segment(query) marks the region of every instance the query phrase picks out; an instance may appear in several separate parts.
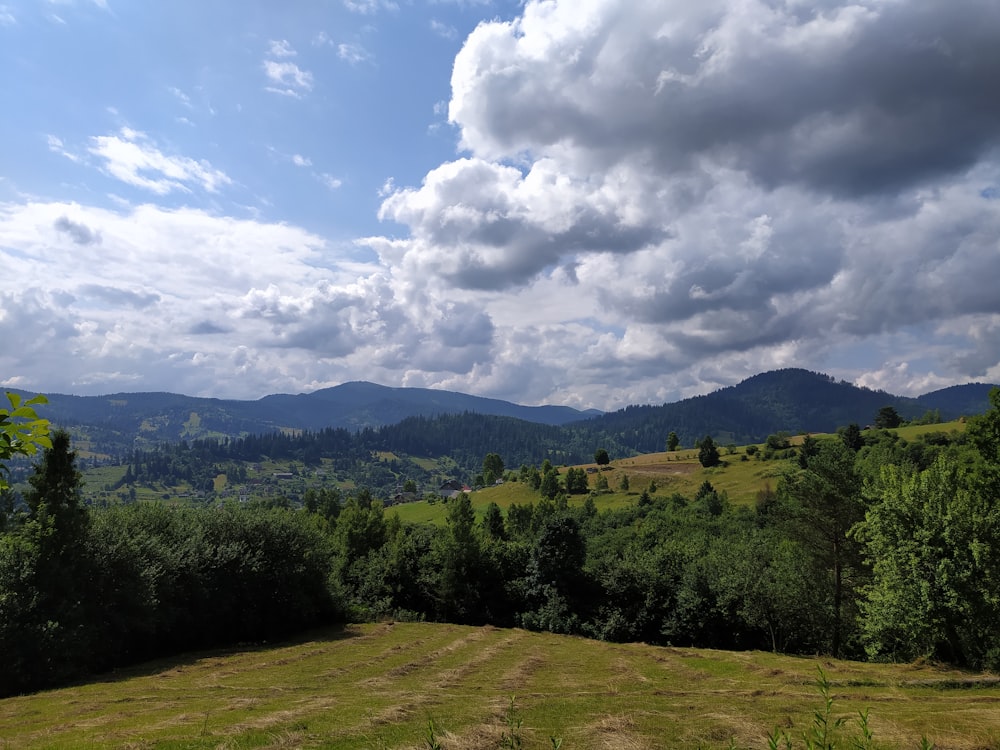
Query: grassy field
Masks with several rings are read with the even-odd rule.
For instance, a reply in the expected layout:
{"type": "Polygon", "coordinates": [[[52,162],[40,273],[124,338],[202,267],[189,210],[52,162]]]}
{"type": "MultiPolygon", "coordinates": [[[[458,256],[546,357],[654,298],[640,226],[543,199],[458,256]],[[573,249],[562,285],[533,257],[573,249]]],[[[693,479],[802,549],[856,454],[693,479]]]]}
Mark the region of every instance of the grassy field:
{"type": "MultiPolygon", "coordinates": [[[[654,482],[657,488],[653,496],[667,496],[676,493],[692,498],[704,481],[709,481],[717,491],[724,492],[735,505],[751,505],[762,490],[775,489],[783,473],[798,468],[794,459],[764,461],[747,455],[745,445],[720,449],[724,465],[706,470],[700,464],[697,451],[693,449],[648,454],[612,461],[606,471],[588,475],[592,490],[600,474],[607,478],[611,492],[597,496],[596,503],[599,510],[617,508],[634,504],[642,490],[654,482]],[[629,478],[629,491],[618,490],[623,474],[629,478]]],[[[538,502],[539,494],[520,482],[509,482],[501,486],[485,488],[472,493],[471,498],[474,510],[481,515],[490,503],[495,501],[503,510],[513,503],[524,504],[538,502]]],[[[407,522],[445,524],[447,504],[422,501],[393,507],[388,510],[407,522]]],[[[893,431],[908,441],[930,432],[965,432],[964,420],[949,423],[903,427],[893,431]]],[[[577,495],[569,499],[570,505],[583,504],[585,496],[577,495]]],[[[805,436],[800,435],[789,438],[792,445],[800,445],[805,436]]],[[[817,440],[836,439],[834,435],[816,434],[817,440]]],[[[580,468],[598,469],[596,464],[581,464],[580,468]]]]}
{"type": "Polygon", "coordinates": [[[729,747],[763,748],[776,726],[784,729],[798,746],[823,702],[815,686],[820,667],[832,685],[833,715],[848,718],[841,747],[848,747],[859,711],[870,708],[870,726],[880,747],[918,747],[924,735],[941,748],[996,748],[1000,742],[1000,680],[926,665],[873,665],[823,659],[615,644],[524,631],[431,624],[382,623],[352,626],[277,647],[191,655],[185,659],[151,663],[90,684],[0,701],[0,748],[359,748],[411,750],[431,747],[432,738],[442,750],[504,747],[553,748],[552,738],[562,739],[563,750],[729,747]]]}

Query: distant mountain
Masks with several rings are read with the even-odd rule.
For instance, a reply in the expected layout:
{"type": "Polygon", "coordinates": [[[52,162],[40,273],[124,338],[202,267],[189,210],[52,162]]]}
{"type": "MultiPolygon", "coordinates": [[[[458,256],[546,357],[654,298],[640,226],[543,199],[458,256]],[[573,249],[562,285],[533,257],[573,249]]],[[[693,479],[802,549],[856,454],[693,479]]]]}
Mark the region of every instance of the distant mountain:
{"type": "Polygon", "coordinates": [[[474,396],[462,393],[422,388],[394,388],[363,382],[351,382],[306,394],[266,396],[255,403],[260,414],[278,424],[289,424],[306,429],[318,429],[326,427],[342,427],[353,429],[395,424],[409,417],[468,413],[511,417],[538,424],[562,425],[602,413],[596,410],[582,411],[563,406],[524,406],[501,400],[474,396]]]}
{"type": "Polygon", "coordinates": [[[351,382],[339,386],[299,395],[278,394],[251,401],[200,398],[168,393],[119,393],[102,396],[78,396],[46,393],[50,403],[38,408],[38,413],[59,426],[81,429],[100,452],[118,453],[139,445],[203,438],[259,434],[283,430],[317,430],[325,428],[345,428],[353,431],[395,424],[409,417],[430,417],[468,412],[482,415],[503,416],[544,425],[562,425],[599,414],[597,410],[583,411],[563,406],[522,406],[510,402],[453,392],[418,388],[392,388],[365,382],[351,382]]]}
{"type": "Polygon", "coordinates": [[[983,413],[990,408],[989,393],[994,385],[979,383],[973,383],[945,388],[919,396],[916,400],[927,409],[939,409],[943,415],[947,414],[953,417],[983,413]]]}
{"type": "Polygon", "coordinates": [[[658,406],[630,406],[607,415],[559,406],[526,407],[504,401],[433,389],[387,387],[364,382],[353,382],[307,394],[267,396],[255,401],[208,399],[165,393],[124,393],[95,397],[49,395],[50,403],[39,409],[40,414],[74,431],[80,444],[98,453],[123,454],[134,447],[201,438],[340,428],[354,432],[378,428],[378,435],[365,441],[377,440],[380,450],[399,450],[416,455],[447,455],[457,452],[480,456],[503,445],[510,455],[546,457],[583,460],[601,445],[617,455],[662,451],[669,431],[676,431],[684,447],[709,434],[722,443],[761,442],[775,432],[829,432],[850,423],[867,426],[881,407],[893,406],[904,419],[913,419],[937,408],[943,421],[988,410],[990,385],[972,384],[939,390],[914,399],[863,388],[803,369],[784,369],[756,375],[736,385],[706,395],[658,406]],[[460,421],[449,418],[470,415],[460,421]]]}
{"type": "Polygon", "coordinates": [[[573,428],[590,430],[632,450],[646,452],[663,450],[666,436],[674,430],[685,447],[709,433],[717,440],[739,444],[763,441],[770,434],[778,432],[830,432],[852,422],[863,427],[871,423],[880,408],[892,405],[904,419],[912,420],[933,409],[938,409],[943,420],[984,412],[989,408],[988,393],[992,386],[976,384],[945,389],[917,398],[907,398],[856,386],[829,376],[801,369],[790,368],[760,374],[710,394],[660,406],[633,406],[587,420],[573,428]]]}

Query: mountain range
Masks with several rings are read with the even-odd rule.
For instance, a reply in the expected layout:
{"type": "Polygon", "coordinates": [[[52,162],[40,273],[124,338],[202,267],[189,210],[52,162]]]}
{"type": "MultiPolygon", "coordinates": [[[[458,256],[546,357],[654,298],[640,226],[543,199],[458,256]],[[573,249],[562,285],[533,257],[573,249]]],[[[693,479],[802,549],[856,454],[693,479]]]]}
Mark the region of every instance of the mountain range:
{"type": "Polygon", "coordinates": [[[563,406],[522,406],[511,402],[434,389],[387,387],[365,382],[351,382],[305,394],[277,394],[250,401],[190,397],[168,393],[119,393],[101,396],[48,395],[49,403],[38,409],[40,415],[76,432],[83,432],[100,452],[116,452],[137,445],[212,437],[226,437],[282,431],[316,431],[329,427],[355,431],[397,424],[409,418],[464,414],[499,416],[586,433],[595,439],[640,453],[662,450],[667,432],[675,431],[686,446],[708,433],[721,442],[757,443],[773,432],[828,432],[852,422],[865,427],[881,407],[892,406],[905,419],[914,419],[936,409],[943,421],[988,410],[990,384],[974,383],[937,390],[912,399],[860,387],[818,373],[792,368],[763,373],[709,394],[667,404],[630,406],[615,412],[581,411],[563,406]]]}

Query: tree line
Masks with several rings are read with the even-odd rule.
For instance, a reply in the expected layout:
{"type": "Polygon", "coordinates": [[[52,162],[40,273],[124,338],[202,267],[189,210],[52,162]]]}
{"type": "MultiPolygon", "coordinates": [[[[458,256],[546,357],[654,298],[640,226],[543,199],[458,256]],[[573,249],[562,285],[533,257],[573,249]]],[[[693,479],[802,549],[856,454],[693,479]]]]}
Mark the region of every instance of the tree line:
{"type": "MultiPolygon", "coordinates": [[[[492,503],[480,516],[466,494],[448,501],[444,526],[404,524],[363,489],[345,497],[337,490],[312,490],[300,509],[239,506],[175,507],[151,502],[101,509],[84,506],[68,434],[57,432],[36,467],[22,506],[4,514],[0,540],[0,653],[5,654],[0,693],[7,694],[49,686],[145,658],[202,647],[273,640],[309,627],[352,619],[395,618],[523,627],[611,640],[896,660],[925,657],[977,669],[1000,668],[1000,507],[1000,391],[993,391],[991,412],[970,420],[965,436],[936,434],[909,443],[891,432],[844,429],[839,438],[817,440],[786,463],[786,473],[750,507],[735,506],[707,480],[691,498],[644,487],[629,508],[599,511],[594,491],[570,504],[580,476],[544,463],[540,470],[525,466],[517,477],[538,487],[537,499],[503,509],[492,503]]],[[[500,452],[490,451],[481,469],[491,475],[504,470],[500,452]]]]}

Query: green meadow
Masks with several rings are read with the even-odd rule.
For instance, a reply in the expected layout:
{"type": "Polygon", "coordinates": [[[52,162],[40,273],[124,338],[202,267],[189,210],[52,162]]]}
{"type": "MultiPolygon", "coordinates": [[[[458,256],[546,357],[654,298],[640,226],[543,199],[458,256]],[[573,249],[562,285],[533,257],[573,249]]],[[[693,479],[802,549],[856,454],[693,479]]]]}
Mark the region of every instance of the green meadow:
{"type": "Polygon", "coordinates": [[[528,631],[440,624],[382,622],[317,633],[288,645],[194,654],[129,669],[83,685],[0,701],[0,748],[315,748],[366,749],[552,748],[561,745],[563,750],[764,747],[778,729],[798,747],[815,731],[816,712],[825,708],[816,684],[820,668],[830,683],[830,723],[845,722],[829,739],[842,748],[858,737],[859,712],[867,711],[876,747],[919,747],[924,736],[939,748],[991,748],[1000,744],[1000,679],[922,664],[880,665],[816,658],[609,643],[528,631]]]}
{"type": "MultiPolygon", "coordinates": [[[[691,499],[706,480],[718,491],[726,493],[734,505],[752,505],[761,492],[775,489],[782,475],[798,466],[793,459],[761,460],[762,444],[757,444],[758,454],[753,456],[747,454],[747,446],[733,446],[720,448],[723,465],[707,469],[699,463],[697,450],[692,449],[646,454],[612,461],[604,470],[588,474],[589,486],[593,490],[600,475],[607,477],[609,490],[594,497],[597,510],[621,508],[635,503],[642,491],[654,483],[656,488],[652,495],[664,497],[677,493],[691,499]],[[629,488],[626,492],[619,489],[623,475],[628,476],[629,488]]],[[[540,499],[539,493],[521,482],[508,482],[503,485],[481,489],[470,494],[473,507],[480,516],[491,502],[505,510],[512,504],[534,503],[540,499]]],[[[386,513],[398,515],[403,522],[445,524],[447,503],[419,501],[391,507],[386,513]]],[[[907,426],[892,430],[904,439],[911,441],[927,433],[940,432],[965,432],[964,420],[939,424],[907,426]]],[[[586,495],[576,495],[569,498],[570,506],[584,503],[586,495]]],[[[805,436],[797,435],[788,439],[792,446],[801,444],[805,436]]],[[[814,434],[817,440],[835,439],[836,435],[814,434]]],[[[573,467],[596,470],[600,467],[591,463],[573,467]]],[[[559,470],[565,475],[567,466],[559,470]]]]}

